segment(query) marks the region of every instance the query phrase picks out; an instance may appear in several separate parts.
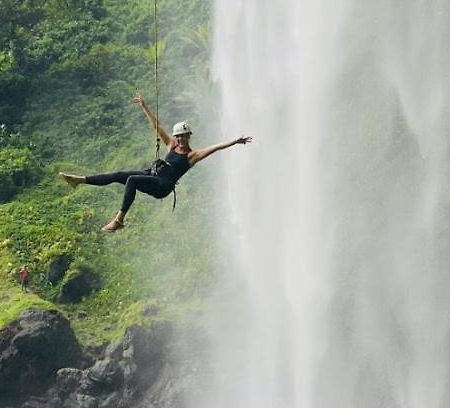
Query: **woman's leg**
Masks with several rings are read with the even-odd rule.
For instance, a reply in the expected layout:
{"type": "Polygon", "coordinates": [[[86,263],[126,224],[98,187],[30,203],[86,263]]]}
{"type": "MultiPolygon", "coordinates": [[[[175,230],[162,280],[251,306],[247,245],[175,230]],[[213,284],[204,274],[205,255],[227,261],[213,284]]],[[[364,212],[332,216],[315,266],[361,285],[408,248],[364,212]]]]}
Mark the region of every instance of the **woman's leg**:
{"type": "Polygon", "coordinates": [[[136,190],[153,196],[157,198],[162,198],[164,195],[164,184],[160,178],[154,176],[142,175],[131,175],[127,180],[121,208],[121,211],[126,214],[133,202],[135,198],[136,194],[136,190]]]}
{"type": "Polygon", "coordinates": [[[126,184],[121,208],[113,220],[103,227],[102,230],[106,232],[113,232],[123,227],[124,218],[129,209],[134,201],[137,190],[148,194],[158,198],[162,198],[170,192],[170,188],[156,176],[140,175],[132,175],[128,177],[126,184]]]}
{"type": "Polygon", "coordinates": [[[132,175],[142,175],[147,174],[142,171],[120,171],[118,172],[110,173],[91,176],[83,176],[71,175],[61,172],[59,174],[61,178],[74,188],[75,188],[80,184],[87,184],[99,186],[104,186],[116,182],[125,185],[128,178],[132,175]]]}
{"type": "Polygon", "coordinates": [[[113,183],[119,183],[125,185],[129,177],[134,176],[140,175],[142,176],[146,174],[145,172],[137,170],[132,171],[122,171],[85,177],[85,183],[90,185],[103,186],[113,183]]]}

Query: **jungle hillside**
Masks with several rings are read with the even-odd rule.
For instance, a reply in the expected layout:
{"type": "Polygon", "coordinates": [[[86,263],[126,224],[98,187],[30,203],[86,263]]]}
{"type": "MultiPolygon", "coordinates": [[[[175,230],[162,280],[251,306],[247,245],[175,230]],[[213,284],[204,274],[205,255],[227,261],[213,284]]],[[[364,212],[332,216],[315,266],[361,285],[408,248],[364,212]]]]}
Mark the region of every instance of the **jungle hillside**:
{"type": "Polygon", "coordinates": [[[155,158],[155,135],[133,98],[140,93],[153,111],[156,103],[155,60],[158,56],[159,108],[160,120],[169,131],[174,122],[187,120],[194,130],[193,147],[200,147],[216,140],[211,124],[216,114],[213,101],[215,89],[209,73],[210,19],[210,2],[199,0],[159,0],[155,32],[154,3],[148,0],[121,1],[117,0],[0,0],[0,329],[13,320],[24,310],[34,307],[58,310],[68,317],[80,342],[85,345],[97,345],[121,336],[126,326],[155,319],[175,319],[203,307],[202,303],[213,277],[213,261],[217,256],[212,237],[216,201],[212,193],[219,166],[211,162],[200,165],[186,175],[177,187],[177,206],[172,212],[172,195],[161,201],[139,193],[127,218],[127,227],[114,234],[104,234],[99,230],[119,209],[124,186],[112,185],[106,187],[80,186],[73,190],[57,176],[60,171],[85,175],[128,169],[143,168],[155,158]],[[28,293],[21,292],[17,273],[22,264],[31,270],[28,293]]]}

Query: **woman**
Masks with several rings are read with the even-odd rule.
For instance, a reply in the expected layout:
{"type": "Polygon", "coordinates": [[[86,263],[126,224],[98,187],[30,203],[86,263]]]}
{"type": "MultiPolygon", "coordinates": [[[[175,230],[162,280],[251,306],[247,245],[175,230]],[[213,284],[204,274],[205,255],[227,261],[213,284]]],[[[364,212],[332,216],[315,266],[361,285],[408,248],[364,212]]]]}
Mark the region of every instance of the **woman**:
{"type": "Polygon", "coordinates": [[[245,144],[251,142],[251,138],[243,136],[237,139],[214,145],[198,150],[192,150],[189,144],[190,137],[192,133],[189,126],[185,121],[174,124],[172,136],[161,126],[154,113],[149,110],[141,96],[137,95],[134,100],[142,109],[148,120],[157,130],[158,134],[168,149],[168,153],[164,160],[153,165],[151,169],[138,171],[121,171],[113,173],[90,176],[80,176],[58,173],[71,187],[75,188],[80,184],[87,184],[101,186],[116,182],[126,185],[121,208],[113,219],[101,229],[105,232],[113,232],[124,227],[124,219],[135,198],[137,190],[157,198],[164,198],[174,190],[176,182],[194,165],[217,151],[222,150],[237,144],[245,144]]]}

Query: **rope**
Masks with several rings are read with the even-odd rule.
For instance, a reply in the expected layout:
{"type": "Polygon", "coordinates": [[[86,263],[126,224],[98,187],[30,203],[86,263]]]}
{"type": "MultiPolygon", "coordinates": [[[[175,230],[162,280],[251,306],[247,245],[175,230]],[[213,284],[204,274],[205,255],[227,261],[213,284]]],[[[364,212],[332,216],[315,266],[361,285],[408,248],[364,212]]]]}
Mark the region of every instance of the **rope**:
{"type": "Polygon", "coordinates": [[[156,147],[155,156],[158,160],[160,156],[160,137],[158,132],[159,122],[159,93],[158,70],[158,37],[157,14],[157,0],[154,0],[154,30],[155,52],[155,83],[156,105],[156,147]]]}

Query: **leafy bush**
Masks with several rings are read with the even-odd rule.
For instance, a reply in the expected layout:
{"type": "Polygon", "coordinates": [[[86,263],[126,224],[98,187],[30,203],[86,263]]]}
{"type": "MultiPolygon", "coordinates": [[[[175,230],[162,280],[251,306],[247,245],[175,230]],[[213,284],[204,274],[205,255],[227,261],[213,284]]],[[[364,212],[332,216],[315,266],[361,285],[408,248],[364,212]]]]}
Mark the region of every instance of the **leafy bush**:
{"type": "Polygon", "coordinates": [[[8,200],[22,188],[33,183],[38,177],[38,167],[35,159],[30,149],[26,148],[21,148],[7,147],[0,150],[0,202],[4,202],[8,200]]]}

